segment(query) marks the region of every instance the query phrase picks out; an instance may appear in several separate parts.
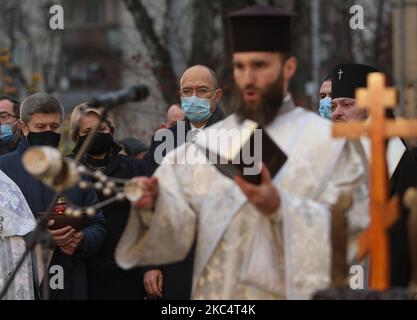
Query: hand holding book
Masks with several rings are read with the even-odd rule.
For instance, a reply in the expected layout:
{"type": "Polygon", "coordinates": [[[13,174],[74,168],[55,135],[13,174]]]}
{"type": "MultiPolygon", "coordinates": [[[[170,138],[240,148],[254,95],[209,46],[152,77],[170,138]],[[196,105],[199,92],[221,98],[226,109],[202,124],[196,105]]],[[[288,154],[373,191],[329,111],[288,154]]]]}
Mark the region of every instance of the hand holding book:
{"type": "Polygon", "coordinates": [[[272,214],[278,210],[280,206],[280,199],[279,194],[275,186],[273,185],[271,176],[268,169],[265,164],[262,164],[261,175],[261,183],[257,185],[252,184],[240,176],[236,176],[234,180],[248,199],[248,201],[256,207],[258,211],[267,216],[272,214]]]}
{"type": "Polygon", "coordinates": [[[233,179],[238,175],[248,182],[257,185],[261,185],[261,164],[264,163],[270,175],[274,177],[286,162],[287,156],[272,139],[264,129],[260,128],[256,122],[249,120],[245,120],[240,127],[229,130],[219,129],[218,133],[206,132],[197,139],[197,145],[206,155],[210,163],[214,165],[221,173],[233,179]]]}
{"type": "Polygon", "coordinates": [[[251,203],[263,214],[269,215],[275,212],[280,206],[280,199],[279,194],[272,181],[272,177],[274,177],[286,162],[287,156],[272,139],[264,129],[260,128],[256,122],[250,120],[246,120],[242,123],[240,128],[235,128],[228,130],[221,129],[213,132],[205,132],[197,138],[196,144],[206,155],[210,164],[213,164],[221,173],[235,181],[251,203]]]}

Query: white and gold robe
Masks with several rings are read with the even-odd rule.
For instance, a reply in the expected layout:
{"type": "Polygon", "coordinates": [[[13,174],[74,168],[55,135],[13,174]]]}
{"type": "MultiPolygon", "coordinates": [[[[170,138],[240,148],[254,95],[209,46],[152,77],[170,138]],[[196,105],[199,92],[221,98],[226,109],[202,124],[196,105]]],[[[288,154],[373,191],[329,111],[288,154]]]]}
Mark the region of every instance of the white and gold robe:
{"type": "MultiPolygon", "coordinates": [[[[23,237],[35,228],[36,223],[31,211],[25,199],[18,186],[0,170],[0,290],[1,292],[10,275],[15,268],[18,261],[25,252],[26,246],[23,237]]],[[[34,291],[31,258],[29,254],[16,276],[5,297],[6,300],[30,300],[34,299],[34,291]]]]}
{"type": "MultiPolygon", "coordinates": [[[[342,191],[353,190],[355,195],[355,204],[349,213],[349,233],[352,239],[350,249],[354,251],[354,236],[365,228],[369,222],[367,213],[368,195],[363,158],[356,150],[353,144],[331,138],[331,123],[301,108],[296,108],[288,96],[279,115],[266,130],[288,157],[288,161],[273,180],[281,196],[281,208],[268,219],[251,205],[234,181],[223,175],[212,165],[202,164],[179,164],[178,160],[192,154],[202,159],[206,156],[192,143],[187,143],[168,154],[155,174],[159,181],[159,194],[154,212],[132,210],[128,223],[116,251],[116,260],[122,268],[131,268],[138,265],[164,264],[182,260],[190,249],[196,236],[197,242],[193,279],[192,299],[308,299],[315,291],[329,286],[331,253],[330,242],[330,206],[335,203],[342,191]],[[258,273],[254,275],[247,272],[248,264],[258,273]]],[[[239,127],[236,116],[232,115],[209,129],[230,129],[239,127]]]]}

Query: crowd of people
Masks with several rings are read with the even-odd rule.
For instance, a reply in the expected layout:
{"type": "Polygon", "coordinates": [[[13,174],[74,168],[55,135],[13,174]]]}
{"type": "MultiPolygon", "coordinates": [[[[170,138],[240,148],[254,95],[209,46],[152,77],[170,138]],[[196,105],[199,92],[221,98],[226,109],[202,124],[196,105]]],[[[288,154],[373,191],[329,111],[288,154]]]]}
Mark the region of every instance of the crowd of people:
{"type": "MultiPolygon", "coordinates": [[[[297,60],[291,49],[291,24],[294,13],[273,7],[258,5],[228,15],[233,52],[233,72],[236,89],[234,113],[226,118],[220,107],[223,92],[215,72],[207,66],[195,65],[188,68],[179,81],[179,103],[168,107],[164,121],[148,146],[133,137],[117,141],[117,129],[109,116],[99,127],[93,143],[81,160],[82,164],[94,172],[98,170],[110,177],[133,180],[141,186],[144,196],[133,204],[126,200],[114,202],[87,218],[81,231],[71,225],[53,230],[53,220],[47,227],[54,244],[49,253],[48,266],[62,266],[64,273],[64,288],[50,288],[48,299],[80,299],[298,299],[309,298],[315,291],[330,286],[331,238],[331,209],[341,194],[348,192],[353,195],[353,204],[348,213],[348,264],[356,264],[357,237],[369,224],[368,162],[371,144],[365,138],[355,142],[331,138],[331,122],[367,121],[368,110],[356,106],[355,89],[366,86],[367,74],[378,71],[371,66],[349,63],[336,65],[322,83],[317,114],[296,106],[289,90],[289,84],[297,69],[297,60]],[[207,128],[218,130],[216,138],[224,140],[228,131],[241,128],[249,118],[265,131],[287,156],[287,161],[275,177],[264,163],[260,169],[260,184],[253,184],[239,176],[231,179],[203,161],[207,156],[199,147],[199,138],[208,133],[207,128]],[[202,163],[178,163],[178,158],[191,153],[202,163]]],[[[22,163],[22,155],[32,146],[59,147],[63,128],[64,110],[58,99],[44,93],[36,93],[19,102],[6,96],[0,98],[0,291],[5,284],[19,257],[25,250],[25,237],[34,229],[37,216],[46,211],[54,198],[52,190],[27,172],[22,163]]],[[[407,188],[417,184],[415,153],[399,137],[388,141],[387,156],[391,195],[403,195],[407,188]]],[[[390,230],[391,287],[407,287],[411,272],[407,226],[408,210],[402,205],[400,219],[390,230]]],[[[33,252],[19,271],[5,299],[42,299],[44,274],[39,254],[33,252]]],[[[75,157],[88,135],[99,123],[101,111],[84,103],[75,107],[70,116],[70,137],[75,146],[69,157],[75,157]]],[[[59,195],[56,206],[74,204],[80,207],[94,206],[110,196],[77,185],[59,195]]]]}

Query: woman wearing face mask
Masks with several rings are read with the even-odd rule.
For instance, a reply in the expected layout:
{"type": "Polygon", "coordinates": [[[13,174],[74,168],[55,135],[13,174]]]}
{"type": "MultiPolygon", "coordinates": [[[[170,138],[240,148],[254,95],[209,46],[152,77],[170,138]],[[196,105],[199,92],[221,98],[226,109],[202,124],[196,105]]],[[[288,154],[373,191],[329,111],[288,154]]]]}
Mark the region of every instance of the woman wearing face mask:
{"type": "MultiPolygon", "coordinates": [[[[130,203],[126,201],[112,203],[102,209],[105,217],[107,233],[103,247],[95,258],[91,260],[88,269],[88,285],[89,299],[99,300],[118,299],[143,299],[145,295],[142,282],[142,270],[138,268],[126,271],[118,267],[114,259],[115,248],[124,229],[130,212],[130,203]]],[[[134,158],[120,154],[122,148],[114,141],[115,129],[110,119],[106,120],[100,127],[97,134],[90,148],[81,161],[85,166],[94,171],[99,169],[107,176],[124,179],[128,179],[145,174],[140,161],[134,158]]],[[[76,107],[71,114],[70,123],[70,133],[72,140],[76,143],[73,153],[73,157],[79,151],[89,132],[95,128],[99,121],[100,113],[97,109],[92,109],[83,104],[76,107]]],[[[98,193],[100,200],[104,200],[108,197],[98,193]]]]}
{"type": "Polygon", "coordinates": [[[21,135],[21,131],[18,126],[19,122],[20,114],[20,102],[13,99],[7,96],[0,96],[0,156],[15,150],[20,139],[21,135]]]}

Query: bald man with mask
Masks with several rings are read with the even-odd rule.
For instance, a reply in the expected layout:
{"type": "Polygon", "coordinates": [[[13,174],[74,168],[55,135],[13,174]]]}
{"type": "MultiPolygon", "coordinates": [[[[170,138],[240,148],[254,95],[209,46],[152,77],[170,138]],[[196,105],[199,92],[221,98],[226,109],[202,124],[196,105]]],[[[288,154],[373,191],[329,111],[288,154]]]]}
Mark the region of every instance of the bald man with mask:
{"type": "MultiPolygon", "coordinates": [[[[291,53],[291,24],[295,13],[269,6],[257,5],[228,14],[232,44],[234,80],[237,88],[235,113],[196,136],[194,143],[186,143],[167,155],[152,178],[140,177],[136,179],[144,193],[142,199],[134,204],[127,226],[116,251],[116,259],[122,268],[158,263],[170,263],[182,259],[196,241],[192,295],[193,299],[233,300],[306,299],[319,288],[327,287],[330,281],[331,242],[329,238],[331,222],[331,208],[341,193],[353,191],[355,200],[349,215],[355,217],[355,221],[349,221],[349,240],[353,240],[367,225],[366,181],[361,159],[349,142],[331,139],[331,123],[295,105],[289,90],[289,84],[296,71],[297,59],[291,53]],[[259,186],[237,176],[233,180],[223,174],[213,165],[208,165],[204,142],[212,150],[218,146],[217,141],[224,141],[228,151],[234,146],[227,143],[228,135],[244,128],[249,118],[261,126],[288,157],[288,161],[280,173],[274,178],[267,166],[259,167],[261,179],[259,186]]],[[[355,255],[355,246],[349,246],[350,257],[355,255]]]]}
{"type": "Polygon", "coordinates": [[[217,122],[224,119],[224,115],[218,104],[222,98],[223,92],[218,83],[217,77],[214,71],[207,67],[202,65],[196,65],[187,69],[183,74],[180,80],[180,89],[179,93],[181,100],[181,107],[185,117],[183,122],[177,122],[169,128],[162,128],[153,136],[150,148],[144,159],[146,163],[147,175],[151,176],[156,170],[166,154],[170,151],[176,148],[184,142],[178,136],[190,137],[189,132],[193,130],[197,132],[216,123],[217,122]],[[170,145],[166,143],[166,139],[160,139],[161,136],[165,137],[172,134],[174,143],[170,145]],[[162,153],[162,158],[157,156],[156,151],[164,143],[164,149],[162,153]],[[170,130],[168,131],[159,131],[161,130],[170,130]]]}
{"type": "MultiPolygon", "coordinates": [[[[148,176],[152,176],[158,167],[162,159],[158,159],[157,150],[163,148],[163,156],[184,143],[180,137],[192,137],[192,135],[187,135],[192,131],[196,133],[216,123],[224,118],[224,114],[218,106],[224,92],[219,87],[217,77],[214,71],[207,67],[202,65],[196,65],[187,69],[183,74],[180,80],[180,89],[179,93],[181,100],[181,106],[173,105],[168,109],[166,116],[166,123],[161,128],[159,133],[162,136],[172,135],[174,144],[170,146],[166,139],[159,139],[157,134],[154,135],[150,148],[144,158],[146,168],[148,176]]],[[[166,266],[150,267],[144,274],[144,285],[149,297],[158,299],[162,298],[171,300],[185,299],[189,299],[191,295],[191,289],[194,255],[194,246],[183,261],[166,266]]]]}

